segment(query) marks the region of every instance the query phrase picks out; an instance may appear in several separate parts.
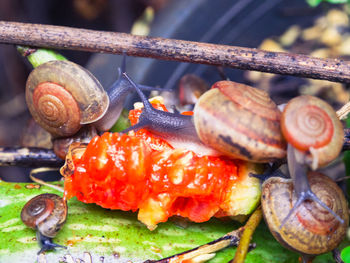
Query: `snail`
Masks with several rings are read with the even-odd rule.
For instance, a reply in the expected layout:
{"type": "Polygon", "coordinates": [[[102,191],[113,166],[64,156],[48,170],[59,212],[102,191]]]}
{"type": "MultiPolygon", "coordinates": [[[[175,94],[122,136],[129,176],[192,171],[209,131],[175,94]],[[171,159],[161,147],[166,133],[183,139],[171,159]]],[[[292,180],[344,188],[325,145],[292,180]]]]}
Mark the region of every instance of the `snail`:
{"type": "Polygon", "coordinates": [[[280,118],[281,114],[276,105],[265,92],[248,86],[230,81],[220,81],[214,84],[211,90],[207,91],[200,97],[195,106],[193,116],[182,115],[178,112],[173,113],[161,111],[156,109],[150,104],[145,96],[135,83],[124,73],[125,77],[130,81],[137,91],[144,105],[144,108],[137,124],[123,131],[125,133],[131,130],[136,130],[142,128],[146,128],[156,134],[165,139],[176,148],[182,142],[184,147],[203,155],[226,155],[232,158],[237,158],[254,162],[268,162],[283,158],[286,156],[286,146],[280,130],[280,118]]]}
{"type": "Polygon", "coordinates": [[[66,220],[68,208],[66,203],[59,195],[46,193],[37,196],[28,201],[23,208],[21,212],[21,219],[25,225],[37,231],[37,238],[40,245],[42,249],[37,253],[39,254],[45,251],[53,249],[57,247],[66,248],[63,246],[59,245],[52,242],[52,238],[54,238],[57,234],[64,224],[66,220]]]}
{"type": "Polygon", "coordinates": [[[95,77],[89,72],[80,66],[72,62],[66,61],[49,61],[39,66],[32,71],[27,79],[26,88],[26,100],[29,110],[35,121],[48,131],[55,137],[62,137],[69,136],[76,133],[81,127],[81,125],[94,122],[101,118],[105,113],[109,104],[109,98],[101,85],[95,77]]]}
{"type": "Polygon", "coordinates": [[[332,107],[322,100],[312,96],[303,95],[295,98],[288,102],[282,113],[281,124],[282,132],[288,143],[287,150],[287,160],[290,176],[293,179],[295,192],[298,200],[293,208],[283,221],[282,226],[305,200],[313,200],[326,209],[338,219],[343,224],[343,220],[335,213],[311,191],[309,183],[306,176],[309,168],[313,170],[328,164],[338,156],[342,148],[344,132],[341,123],[332,107]]]}
{"type": "Polygon", "coordinates": [[[325,209],[317,203],[313,201],[305,201],[294,210],[293,215],[281,228],[280,226],[293,207],[298,201],[297,193],[294,188],[292,180],[279,177],[272,177],[266,180],[262,186],[262,198],[261,200],[264,218],[273,236],[284,246],[289,249],[302,254],[305,261],[319,254],[325,253],[336,248],[345,237],[349,222],[348,205],[342,191],[335,182],[323,174],[311,170],[308,174],[308,181],[312,190],[317,196],[324,203],[346,223],[342,224],[331,214],[325,209]]]}
{"type": "MultiPolygon", "coordinates": [[[[98,81],[89,71],[78,65],[72,62],[66,61],[50,61],[42,64],[33,70],[29,76],[26,85],[26,101],[31,114],[38,123],[55,137],[68,137],[78,132],[82,125],[93,123],[96,128],[100,131],[105,131],[109,130],[118,118],[123,107],[124,102],[128,94],[133,91],[133,87],[126,81],[121,72],[125,72],[125,55],[121,68],[119,68],[119,77],[106,92],[98,81]]],[[[159,88],[140,85],[142,90],[162,90],[159,88]]]]}

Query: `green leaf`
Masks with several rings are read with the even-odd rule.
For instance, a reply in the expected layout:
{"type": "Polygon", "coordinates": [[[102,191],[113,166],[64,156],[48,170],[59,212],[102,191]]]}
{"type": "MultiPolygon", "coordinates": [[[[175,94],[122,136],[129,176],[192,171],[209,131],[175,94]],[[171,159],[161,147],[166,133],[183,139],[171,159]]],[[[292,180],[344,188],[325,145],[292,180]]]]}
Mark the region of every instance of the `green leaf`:
{"type": "MultiPolygon", "coordinates": [[[[349,0],[324,0],[324,2],[328,2],[334,4],[343,4],[349,2],[350,2],[349,0]]],[[[319,5],[322,1],[323,0],[306,0],[309,5],[313,7],[315,7],[319,5]]]]}
{"type": "MultiPolygon", "coordinates": [[[[190,249],[218,238],[240,226],[232,221],[221,221],[216,219],[200,224],[192,223],[185,229],[179,227],[172,222],[162,223],[155,231],[150,231],[141,223],[137,219],[135,213],[129,212],[107,210],[92,204],[85,204],[78,201],[74,198],[68,201],[68,218],[66,224],[54,239],[57,244],[68,246],[68,250],[60,249],[44,254],[48,262],[58,262],[60,258],[69,253],[74,257],[82,258],[85,251],[91,252],[94,263],[100,262],[99,257],[104,256],[106,262],[118,262],[117,257],[122,261],[128,259],[138,262],[148,259],[158,259],[190,249]]],[[[32,262],[36,260],[39,247],[35,239],[35,231],[26,227],[20,220],[20,212],[24,204],[31,198],[39,194],[47,192],[61,194],[57,191],[43,186],[37,189],[31,187],[37,184],[13,183],[0,182],[0,262],[32,262]]],[[[261,224],[254,235],[253,240],[258,246],[247,255],[246,263],[253,263],[274,262],[278,263],[297,262],[298,255],[283,248],[272,236],[265,225],[261,224]]],[[[233,257],[235,248],[228,248],[218,253],[211,263],[227,262],[233,257]]],[[[324,256],[318,257],[315,262],[323,262],[332,261],[329,253],[324,256]]]]}
{"type": "Polygon", "coordinates": [[[322,0],[307,0],[307,2],[310,6],[315,7],[320,4],[322,0]]]}
{"type": "Polygon", "coordinates": [[[350,263],[350,246],[346,247],[342,250],[341,255],[341,259],[346,263],[350,263]]]}
{"type": "Polygon", "coordinates": [[[335,4],[341,4],[349,2],[349,0],[326,0],[330,3],[335,4]]]}
{"type": "Polygon", "coordinates": [[[130,122],[128,118],[129,112],[128,110],[124,109],[123,109],[120,115],[120,116],[116,122],[111,129],[111,132],[118,132],[122,131],[127,128],[130,127],[130,122]]]}

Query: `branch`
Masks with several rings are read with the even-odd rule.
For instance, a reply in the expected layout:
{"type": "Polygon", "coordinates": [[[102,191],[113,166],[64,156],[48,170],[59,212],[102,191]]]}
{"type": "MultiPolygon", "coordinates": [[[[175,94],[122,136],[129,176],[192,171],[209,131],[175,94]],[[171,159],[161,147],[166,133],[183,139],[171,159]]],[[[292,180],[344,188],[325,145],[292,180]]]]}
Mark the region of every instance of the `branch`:
{"type": "Polygon", "coordinates": [[[251,239],[263,216],[262,210],[260,206],[259,206],[250,217],[247,223],[245,224],[243,233],[242,234],[238,247],[236,251],[234,259],[229,262],[230,263],[243,263],[245,260],[249,247],[251,239]]]}
{"type": "Polygon", "coordinates": [[[342,149],[343,151],[350,150],[350,128],[346,128],[345,130],[344,128],[344,134],[343,149],[342,149]]]}
{"type": "Polygon", "coordinates": [[[55,153],[51,150],[40,148],[36,148],[8,147],[0,148],[0,166],[18,166],[35,168],[36,167],[56,167],[58,168],[62,166],[64,162],[54,154],[55,153]]]}
{"type": "Polygon", "coordinates": [[[177,254],[173,255],[169,257],[158,260],[148,260],[143,263],[170,263],[193,262],[197,261],[193,259],[199,258],[206,255],[211,255],[216,252],[229,246],[237,246],[243,231],[244,231],[244,226],[238,229],[228,233],[222,237],[206,244],[184,252],[177,254]]]}
{"type": "Polygon", "coordinates": [[[339,82],[350,83],[350,64],[345,61],[334,59],[323,59],[289,53],[271,52],[248,48],[224,45],[219,45],[179,40],[160,38],[138,36],[122,33],[89,30],[58,26],[10,22],[0,21],[0,43],[25,45],[58,49],[70,49],[83,51],[121,54],[125,51],[127,55],[177,61],[229,67],[247,70],[251,70],[319,79],[339,82]]]}

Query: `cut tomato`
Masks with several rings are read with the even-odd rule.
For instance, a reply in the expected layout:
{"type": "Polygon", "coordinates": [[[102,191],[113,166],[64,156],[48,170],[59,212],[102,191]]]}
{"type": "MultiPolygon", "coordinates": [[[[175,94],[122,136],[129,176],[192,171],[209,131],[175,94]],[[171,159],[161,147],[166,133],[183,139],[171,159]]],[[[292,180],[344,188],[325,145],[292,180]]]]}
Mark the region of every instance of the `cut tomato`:
{"type": "MultiPolygon", "coordinates": [[[[232,200],[231,192],[236,195],[235,185],[240,181],[241,177],[247,177],[248,170],[245,162],[229,159],[224,157],[204,156],[197,156],[194,152],[184,149],[174,149],[165,141],[156,137],[148,131],[142,129],[136,132],[131,132],[127,135],[121,135],[117,133],[106,133],[99,137],[95,137],[88,145],[85,152],[81,157],[73,158],[74,166],[74,174],[66,175],[65,186],[65,197],[69,198],[75,196],[81,201],[88,203],[95,203],[105,208],[138,211],[138,219],[146,224],[149,229],[154,229],[158,223],[167,221],[168,218],[175,215],[185,217],[195,222],[204,222],[216,215],[236,215],[241,213],[228,205],[232,200]]],[[[132,123],[136,123],[141,110],[132,110],[129,115],[132,123]]],[[[259,184],[255,178],[251,178],[252,182],[259,184]]]]}

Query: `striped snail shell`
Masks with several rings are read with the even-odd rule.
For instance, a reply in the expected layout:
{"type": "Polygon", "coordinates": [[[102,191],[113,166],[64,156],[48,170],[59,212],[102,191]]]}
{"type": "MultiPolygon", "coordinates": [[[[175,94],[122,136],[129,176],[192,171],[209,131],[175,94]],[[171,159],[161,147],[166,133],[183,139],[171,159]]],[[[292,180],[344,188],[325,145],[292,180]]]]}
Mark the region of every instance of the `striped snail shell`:
{"type": "Polygon", "coordinates": [[[31,228],[39,231],[43,236],[51,238],[55,237],[57,233],[61,228],[66,221],[67,213],[68,209],[65,201],[59,196],[55,194],[50,194],[46,193],[37,196],[28,201],[23,208],[21,212],[21,219],[25,225],[31,228]]]}
{"type": "Polygon", "coordinates": [[[69,136],[76,133],[80,129],[81,125],[94,122],[103,117],[109,105],[109,98],[101,85],[95,77],[88,71],[75,63],[67,61],[49,61],[39,66],[32,71],[29,76],[26,85],[26,101],[31,114],[38,123],[55,137],[60,137],[69,136]]]}
{"type": "Polygon", "coordinates": [[[280,126],[281,113],[274,102],[270,98],[266,92],[246,85],[229,81],[219,81],[214,84],[211,89],[201,96],[197,102],[194,109],[194,122],[197,133],[201,141],[205,144],[231,157],[256,162],[267,162],[279,159],[284,158],[286,154],[286,145],[281,133],[280,126]]]}
{"type": "Polygon", "coordinates": [[[316,157],[318,165],[311,168],[316,169],[320,166],[325,166],[335,159],[339,154],[342,148],[344,134],[342,125],[333,108],[326,102],[316,97],[307,95],[303,95],[295,98],[288,102],[282,114],[281,123],[282,132],[287,141],[296,149],[307,154],[308,162],[312,163],[312,158],[316,157]]]}
{"type": "Polygon", "coordinates": [[[292,180],[278,177],[272,177],[265,181],[262,187],[262,206],[265,220],[272,234],[281,244],[287,248],[306,255],[315,255],[325,253],[336,248],[345,237],[349,222],[348,206],[344,195],[341,189],[329,177],[317,172],[308,172],[308,179],[311,189],[317,196],[324,203],[343,219],[345,223],[341,224],[336,218],[314,201],[304,201],[298,208],[295,214],[291,216],[281,229],[280,228],[282,222],[295,204],[297,200],[292,180]]]}

